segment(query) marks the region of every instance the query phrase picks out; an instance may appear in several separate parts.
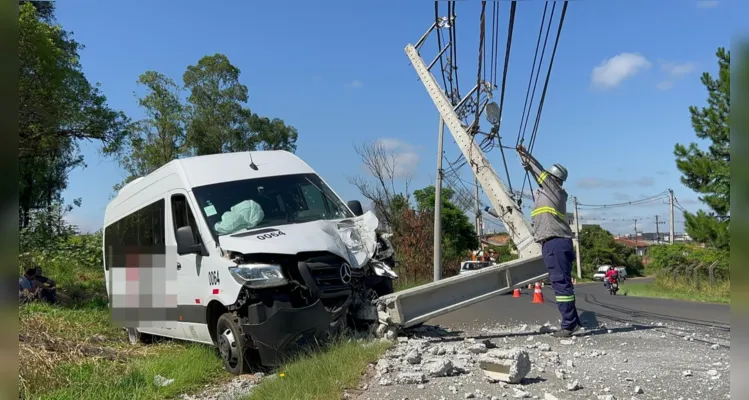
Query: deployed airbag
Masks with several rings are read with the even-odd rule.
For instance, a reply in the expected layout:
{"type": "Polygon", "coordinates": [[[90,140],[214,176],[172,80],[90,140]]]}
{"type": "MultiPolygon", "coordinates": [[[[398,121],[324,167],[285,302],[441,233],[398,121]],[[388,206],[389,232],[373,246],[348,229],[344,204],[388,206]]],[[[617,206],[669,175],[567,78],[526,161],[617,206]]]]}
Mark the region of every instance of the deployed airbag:
{"type": "Polygon", "coordinates": [[[221,220],[214,225],[216,232],[220,235],[229,234],[244,229],[248,229],[252,228],[262,221],[264,217],[264,212],[259,204],[251,200],[246,200],[231,207],[230,210],[222,214],[221,220]]]}

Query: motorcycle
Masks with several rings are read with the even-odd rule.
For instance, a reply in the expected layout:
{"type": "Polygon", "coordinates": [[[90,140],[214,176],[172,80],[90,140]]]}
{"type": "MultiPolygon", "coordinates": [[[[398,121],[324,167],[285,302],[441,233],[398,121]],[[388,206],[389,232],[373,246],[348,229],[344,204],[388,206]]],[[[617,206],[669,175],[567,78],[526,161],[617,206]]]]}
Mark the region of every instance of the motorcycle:
{"type": "Polygon", "coordinates": [[[619,289],[618,280],[616,280],[612,282],[609,282],[608,286],[609,294],[612,295],[616,295],[619,289]]]}

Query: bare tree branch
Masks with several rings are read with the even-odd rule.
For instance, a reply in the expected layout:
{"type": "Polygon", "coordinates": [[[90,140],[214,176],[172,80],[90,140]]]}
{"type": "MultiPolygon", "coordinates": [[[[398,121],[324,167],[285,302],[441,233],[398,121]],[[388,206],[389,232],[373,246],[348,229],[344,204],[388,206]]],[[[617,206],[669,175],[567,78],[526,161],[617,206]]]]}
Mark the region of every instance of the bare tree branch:
{"type": "Polygon", "coordinates": [[[348,181],[359,189],[360,193],[367,199],[372,202],[375,214],[388,226],[392,226],[393,218],[390,206],[395,196],[400,194],[408,200],[411,177],[405,177],[405,193],[399,192],[396,188],[396,181],[398,161],[396,154],[390,152],[379,142],[374,142],[365,142],[359,145],[354,145],[354,149],[359,156],[366,169],[374,179],[370,179],[359,175],[349,176],[348,181]]]}

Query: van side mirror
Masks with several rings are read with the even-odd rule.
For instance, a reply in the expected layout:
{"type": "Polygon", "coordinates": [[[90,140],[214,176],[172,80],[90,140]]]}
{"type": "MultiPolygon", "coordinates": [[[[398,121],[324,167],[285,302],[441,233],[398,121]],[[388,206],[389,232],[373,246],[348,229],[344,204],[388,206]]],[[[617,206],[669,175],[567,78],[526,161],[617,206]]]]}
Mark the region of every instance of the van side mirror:
{"type": "Polygon", "coordinates": [[[363,209],[361,203],[357,200],[352,200],[347,202],[347,205],[349,209],[353,212],[356,217],[360,216],[364,214],[363,209]]]}
{"type": "Polygon", "coordinates": [[[178,228],[176,232],[177,252],[179,255],[196,254],[202,254],[202,246],[198,243],[196,243],[191,227],[189,225],[178,228]]]}

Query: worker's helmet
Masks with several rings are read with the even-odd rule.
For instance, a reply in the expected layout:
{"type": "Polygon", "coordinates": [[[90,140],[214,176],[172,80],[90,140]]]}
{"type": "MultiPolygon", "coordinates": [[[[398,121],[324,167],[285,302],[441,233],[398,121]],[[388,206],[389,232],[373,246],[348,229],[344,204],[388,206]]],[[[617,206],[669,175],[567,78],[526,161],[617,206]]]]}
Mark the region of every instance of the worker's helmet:
{"type": "Polygon", "coordinates": [[[548,171],[549,174],[557,178],[563,182],[565,182],[567,178],[568,174],[568,172],[566,168],[560,164],[554,164],[548,171]]]}

